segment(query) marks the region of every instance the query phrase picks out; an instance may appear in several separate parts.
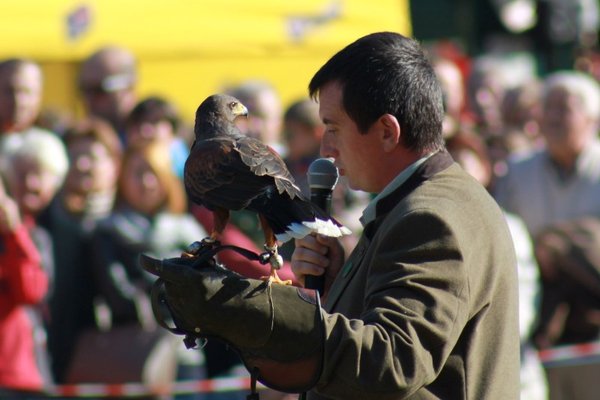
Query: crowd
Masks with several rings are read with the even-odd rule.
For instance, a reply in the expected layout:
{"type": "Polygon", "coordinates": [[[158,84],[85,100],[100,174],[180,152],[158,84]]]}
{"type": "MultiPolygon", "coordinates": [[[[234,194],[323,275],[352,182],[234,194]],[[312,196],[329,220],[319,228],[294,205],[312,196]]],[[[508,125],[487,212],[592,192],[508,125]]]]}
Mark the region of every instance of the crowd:
{"type": "MultiPolygon", "coordinates": [[[[83,118],[57,126],[40,117],[44,76],[34,60],[10,59],[0,61],[0,330],[0,398],[40,397],[54,384],[78,382],[79,367],[72,367],[89,331],[109,331],[121,326],[139,325],[143,330],[156,331],[148,296],[153,280],[136,262],[141,251],[158,258],[173,257],[185,251],[188,245],[207,236],[213,222],[205,208],[189,203],[182,182],[183,167],[194,135],[170,100],[159,96],[137,98],[136,59],[127,49],[106,46],[82,61],[77,81],[85,111],[83,118]]],[[[600,85],[590,71],[570,70],[539,76],[528,63],[513,64],[486,55],[466,62],[437,54],[433,47],[429,53],[445,95],[444,139],[451,156],[492,194],[505,213],[518,258],[521,353],[521,399],[587,399],[595,396],[594,383],[574,380],[559,387],[546,378],[536,351],[562,344],[581,343],[597,339],[600,332],[600,259],[595,255],[600,241],[600,147],[598,135],[600,116],[600,85]]],[[[323,128],[316,103],[307,97],[284,108],[275,89],[266,81],[249,81],[223,90],[239,98],[249,109],[249,118],[238,121],[241,130],[268,143],[282,154],[301,188],[307,193],[306,172],[311,161],[318,157],[323,128]]],[[[218,340],[210,340],[202,349],[186,350],[180,340],[173,346],[174,366],[173,379],[201,379],[226,375],[240,368],[238,355],[218,340]]],[[[263,248],[255,215],[239,211],[223,233],[223,241],[258,252],[263,248]]],[[[340,222],[351,223],[371,199],[369,194],[349,190],[342,179],[335,192],[333,210],[340,222]]],[[[231,252],[219,255],[223,264],[252,279],[268,274],[268,267],[231,252]]],[[[346,240],[348,249],[355,246],[362,227],[350,226],[355,234],[346,240]]],[[[287,262],[279,276],[298,283],[287,262]]],[[[294,249],[282,249],[288,260],[294,249]]]]}

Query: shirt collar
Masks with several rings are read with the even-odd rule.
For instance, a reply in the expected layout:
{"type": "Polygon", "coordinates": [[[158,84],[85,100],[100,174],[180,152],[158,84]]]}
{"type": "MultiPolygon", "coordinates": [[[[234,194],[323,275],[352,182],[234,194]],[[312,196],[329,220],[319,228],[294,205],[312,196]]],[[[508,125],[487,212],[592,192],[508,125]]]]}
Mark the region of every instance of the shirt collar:
{"type": "Polygon", "coordinates": [[[363,227],[376,218],[376,208],[379,201],[394,191],[407,181],[410,177],[418,168],[421,165],[435,153],[434,151],[411,164],[396,176],[374,199],[370,201],[359,219],[363,227]]]}

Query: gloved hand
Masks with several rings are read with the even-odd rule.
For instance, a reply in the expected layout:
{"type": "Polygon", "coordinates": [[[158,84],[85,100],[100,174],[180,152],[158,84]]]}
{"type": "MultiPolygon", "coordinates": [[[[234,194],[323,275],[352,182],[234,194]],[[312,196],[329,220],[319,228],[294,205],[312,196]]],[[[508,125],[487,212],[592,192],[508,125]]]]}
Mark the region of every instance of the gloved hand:
{"type": "Polygon", "coordinates": [[[139,263],[147,271],[161,278],[165,283],[166,303],[179,330],[196,337],[218,337],[228,342],[239,352],[249,371],[258,373],[258,380],[267,386],[280,391],[301,392],[310,389],[317,381],[321,372],[324,330],[318,296],[315,291],[276,284],[267,285],[266,281],[246,278],[217,264],[214,259],[180,258],[157,260],[142,254],[139,263]]]}

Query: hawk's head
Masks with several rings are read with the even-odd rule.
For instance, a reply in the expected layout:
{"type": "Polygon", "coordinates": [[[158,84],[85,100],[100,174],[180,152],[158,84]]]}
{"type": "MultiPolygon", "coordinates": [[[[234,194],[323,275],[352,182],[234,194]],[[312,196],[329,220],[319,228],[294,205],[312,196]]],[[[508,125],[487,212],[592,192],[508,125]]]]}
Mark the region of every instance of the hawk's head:
{"type": "Polygon", "coordinates": [[[218,119],[233,122],[237,116],[246,116],[248,113],[248,109],[236,98],[232,96],[223,94],[214,94],[205,99],[200,105],[196,113],[196,120],[211,120],[218,119]]]}

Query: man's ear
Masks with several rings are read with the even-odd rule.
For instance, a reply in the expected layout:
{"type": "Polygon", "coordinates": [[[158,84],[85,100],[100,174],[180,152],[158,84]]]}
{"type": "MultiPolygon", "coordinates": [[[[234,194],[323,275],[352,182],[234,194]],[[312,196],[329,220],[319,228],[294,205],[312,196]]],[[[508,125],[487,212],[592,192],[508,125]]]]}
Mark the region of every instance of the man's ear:
{"type": "Polygon", "coordinates": [[[394,115],[388,114],[384,114],[379,118],[380,128],[381,126],[380,135],[381,143],[382,143],[384,151],[388,152],[392,151],[397,147],[400,142],[401,138],[401,128],[398,121],[394,115]]]}

